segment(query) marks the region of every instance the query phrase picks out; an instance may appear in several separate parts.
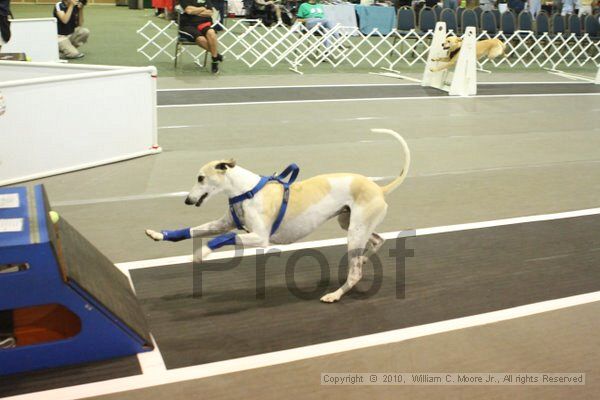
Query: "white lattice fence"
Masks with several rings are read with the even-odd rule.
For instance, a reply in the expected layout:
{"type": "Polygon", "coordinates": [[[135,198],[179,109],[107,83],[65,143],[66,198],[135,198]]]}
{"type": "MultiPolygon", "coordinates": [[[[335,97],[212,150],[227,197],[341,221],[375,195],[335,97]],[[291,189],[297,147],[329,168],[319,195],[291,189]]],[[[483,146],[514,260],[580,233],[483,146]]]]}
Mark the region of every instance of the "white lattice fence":
{"type": "MultiPolygon", "coordinates": [[[[267,27],[259,20],[246,20],[242,19],[218,33],[221,52],[252,67],[262,63],[274,67],[283,63],[296,71],[302,64],[316,66],[326,61],[334,67],[345,65],[354,67],[363,66],[393,69],[425,62],[433,35],[431,31],[423,34],[412,31],[402,34],[396,30],[382,36],[376,29],[366,36],[355,27],[343,27],[339,25],[328,31],[321,30],[318,26],[309,30],[301,24],[296,24],[290,28],[282,25],[267,27]]],[[[500,57],[495,60],[482,60],[480,65],[538,67],[551,68],[590,65],[600,66],[600,41],[591,39],[586,33],[580,36],[571,34],[545,35],[537,36],[531,31],[518,31],[508,36],[501,32],[491,36],[483,31],[477,39],[498,38],[507,44],[507,57],[500,57]]],[[[177,26],[174,22],[162,27],[149,20],[138,32],[146,42],[137,50],[151,61],[159,58],[174,59],[175,45],[177,38],[177,26]]],[[[187,53],[196,63],[204,53],[198,46],[182,46],[182,53],[187,53]]]]}

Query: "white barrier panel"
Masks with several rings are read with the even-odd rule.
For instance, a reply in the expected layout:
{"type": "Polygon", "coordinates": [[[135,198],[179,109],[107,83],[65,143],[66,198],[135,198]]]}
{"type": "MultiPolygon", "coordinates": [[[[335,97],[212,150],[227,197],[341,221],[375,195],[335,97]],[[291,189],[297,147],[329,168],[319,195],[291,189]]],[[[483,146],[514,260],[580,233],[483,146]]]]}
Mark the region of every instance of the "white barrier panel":
{"type": "Polygon", "coordinates": [[[437,68],[440,64],[445,64],[445,62],[437,60],[447,57],[447,52],[443,47],[447,34],[445,22],[437,22],[434,31],[433,37],[426,61],[421,85],[424,86],[432,87],[447,91],[446,81],[449,71],[447,68],[436,72],[432,71],[433,68],[437,68]]]}
{"type": "Polygon", "coordinates": [[[27,63],[0,61],[0,76],[18,67],[42,71],[41,77],[0,83],[0,93],[4,99],[5,113],[0,116],[0,185],[4,185],[90,167],[159,152],[157,140],[156,93],[156,71],[155,67],[131,68],[120,67],[110,68],[85,66],[27,63]],[[56,76],[49,76],[47,72],[55,68],[56,76]],[[72,74],[64,74],[66,69],[72,74]]]}
{"type": "Polygon", "coordinates": [[[11,21],[11,39],[7,44],[2,46],[2,52],[9,53],[25,53],[30,60],[36,62],[59,62],[58,38],[57,27],[55,18],[41,18],[39,19],[17,19],[11,21]]]}
{"type": "Polygon", "coordinates": [[[435,30],[425,65],[423,76],[421,83],[422,86],[433,87],[447,92],[451,95],[460,96],[476,95],[477,89],[476,31],[474,27],[467,27],[466,31],[462,38],[462,42],[455,65],[449,65],[450,57],[448,50],[444,50],[443,45],[447,35],[445,22],[438,22],[435,27],[435,30]],[[451,67],[454,71],[450,72],[451,67]]]}
{"type": "Polygon", "coordinates": [[[476,95],[477,91],[477,70],[476,47],[476,32],[475,27],[467,27],[465,34],[463,35],[463,39],[453,76],[449,92],[450,95],[463,96],[476,95]]]}
{"type": "Polygon", "coordinates": [[[58,63],[33,63],[13,62],[9,64],[3,64],[0,76],[0,83],[18,80],[48,77],[53,77],[83,73],[107,71],[114,71],[116,67],[112,66],[88,65],[84,64],[70,65],[58,63]]]}

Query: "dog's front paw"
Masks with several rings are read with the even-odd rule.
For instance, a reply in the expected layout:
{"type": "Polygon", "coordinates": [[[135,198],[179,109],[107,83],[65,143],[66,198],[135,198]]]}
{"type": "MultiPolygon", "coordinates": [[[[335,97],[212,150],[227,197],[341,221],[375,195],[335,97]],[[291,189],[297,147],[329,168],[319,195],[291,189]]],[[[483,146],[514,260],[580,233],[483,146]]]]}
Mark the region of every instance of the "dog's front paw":
{"type": "Polygon", "coordinates": [[[327,303],[332,303],[338,301],[339,301],[341,296],[336,292],[332,292],[327,294],[322,297],[321,297],[320,301],[327,303]]]}
{"type": "Polygon", "coordinates": [[[156,241],[161,241],[164,239],[164,235],[162,233],[149,229],[148,228],[145,232],[147,236],[156,241]]]}

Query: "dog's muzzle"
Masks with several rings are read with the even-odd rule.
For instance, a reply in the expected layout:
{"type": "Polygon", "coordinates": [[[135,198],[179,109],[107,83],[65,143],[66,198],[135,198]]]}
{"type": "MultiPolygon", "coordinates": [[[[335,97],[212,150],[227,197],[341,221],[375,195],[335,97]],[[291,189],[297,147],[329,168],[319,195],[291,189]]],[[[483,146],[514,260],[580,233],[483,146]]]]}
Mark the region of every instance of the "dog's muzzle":
{"type": "Polygon", "coordinates": [[[191,205],[195,204],[198,208],[201,205],[208,195],[208,193],[203,194],[198,201],[194,203],[189,197],[186,197],[185,202],[186,205],[191,205]]]}

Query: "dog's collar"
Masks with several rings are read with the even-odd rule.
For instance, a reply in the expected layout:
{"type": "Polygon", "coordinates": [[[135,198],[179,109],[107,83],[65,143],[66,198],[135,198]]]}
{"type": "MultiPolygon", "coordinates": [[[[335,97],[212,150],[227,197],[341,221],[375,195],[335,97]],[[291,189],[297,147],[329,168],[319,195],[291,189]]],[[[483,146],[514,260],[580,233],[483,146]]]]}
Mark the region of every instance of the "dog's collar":
{"type": "Polygon", "coordinates": [[[233,197],[229,199],[229,206],[233,221],[238,229],[245,229],[235,211],[234,204],[239,203],[245,200],[253,198],[266,184],[272,181],[276,181],[284,186],[284,191],[282,203],[279,212],[271,230],[271,235],[273,235],[277,230],[282,221],[286,211],[289,198],[289,187],[296,179],[299,173],[299,168],[295,163],[291,163],[280,175],[274,175],[267,177],[263,175],[257,185],[249,191],[233,197]],[[287,182],[283,181],[289,174],[290,176],[287,182]]]}
{"type": "Polygon", "coordinates": [[[449,52],[449,54],[448,58],[451,59],[460,51],[460,46],[459,48],[453,51],[449,52]]]}
{"type": "Polygon", "coordinates": [[[229,204],[232,205],[240,202],[254,197],[269,181],[269,177],[261,176],[259,183],[253,188],[251,190],[236,196],[229,198],[229,204]]]}

